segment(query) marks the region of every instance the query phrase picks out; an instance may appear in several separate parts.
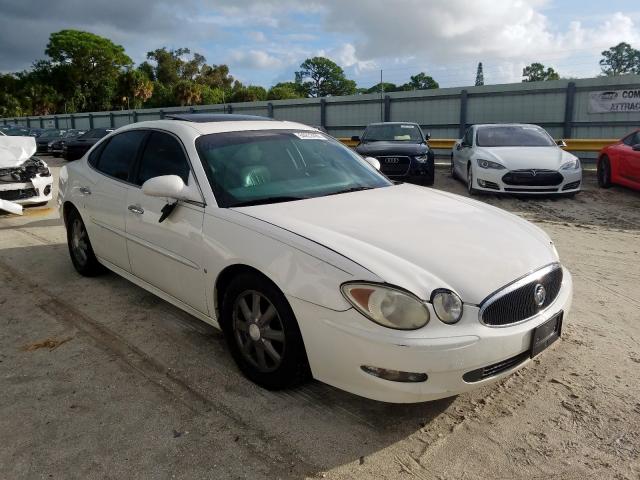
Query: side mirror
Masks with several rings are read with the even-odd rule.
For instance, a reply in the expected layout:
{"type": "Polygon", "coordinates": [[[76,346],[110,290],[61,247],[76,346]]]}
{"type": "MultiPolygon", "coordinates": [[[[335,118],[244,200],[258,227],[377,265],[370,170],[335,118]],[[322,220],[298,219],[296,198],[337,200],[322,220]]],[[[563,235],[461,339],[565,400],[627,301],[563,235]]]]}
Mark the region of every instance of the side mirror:
{"type": "Polygon", "coordinates": [[[632,146],[632,150],[635,151],[640,151],[640,144],[636,144],[632,146]]]}
{"type": "Polygon", "coordinates": [[[377,159],[373,157],[365,157],[364,159],[372,166],[377,170],[380,171],[381,165],[378,159],[377,159]]]}
{"type": "Polygon", "coordinates": [[[565,140],[561,139],[559,140],[557,140],[556,143],[558,146],[562,148],[567,147],[565,140]]]}
{"type": "Polygon", "coordinates": [[[176,175],[165,175],[163,176],[153,177],[142,184],[142,190],[145,195],[156,197],[164,197],[179,200],[187,200],[199,202],[202,201],[199,194],[184,184],[182,178],[176,175]]]}
{"type": "Polygon", "coordinates": [[[351,136],[351,141],[358,142],[360,142],[360,137],[358,136],[351,136]]]}
{"type": "Polygon", "coordinates": [[[427,132],[425,136],[425,139],[428,140],[431,138],[431,133],[429,132],[427,132]]]}

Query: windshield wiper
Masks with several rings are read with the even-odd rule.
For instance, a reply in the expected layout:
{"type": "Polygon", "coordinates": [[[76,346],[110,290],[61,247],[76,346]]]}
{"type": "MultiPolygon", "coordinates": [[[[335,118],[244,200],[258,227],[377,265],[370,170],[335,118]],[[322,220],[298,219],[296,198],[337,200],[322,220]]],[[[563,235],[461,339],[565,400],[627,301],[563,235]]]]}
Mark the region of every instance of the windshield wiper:
{"type": "Polygon", "coordinates": [[[306,199],[308,197],[282,196],[276,196],[272,197],[262,198],[240,202],[230,205],[231,208],[240,207],[259,205],[274,203],[279,203],[300,200],[306,199]]]}
{"type": "Polygon", "coordinates": [[[335,195],[339,194],[348,193],[366,190],[374,189],[376,187],[366,186],[361,186],[357,187],[352,187],[334,192],[327,194],[328,195],[335,195]]]}

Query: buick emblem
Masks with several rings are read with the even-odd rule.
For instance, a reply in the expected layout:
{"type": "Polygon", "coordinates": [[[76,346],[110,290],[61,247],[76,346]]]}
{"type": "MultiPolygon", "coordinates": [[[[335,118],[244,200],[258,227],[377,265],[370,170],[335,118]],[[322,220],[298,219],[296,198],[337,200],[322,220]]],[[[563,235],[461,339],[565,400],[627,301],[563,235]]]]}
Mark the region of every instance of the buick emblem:
{"type": "Polygon", "coordinates": [[[534,300],[537,306],[541,307],[544,303],[546,298],[546,291],[545,287],[541,284],[537,284],[534,289],[534,300]]]}

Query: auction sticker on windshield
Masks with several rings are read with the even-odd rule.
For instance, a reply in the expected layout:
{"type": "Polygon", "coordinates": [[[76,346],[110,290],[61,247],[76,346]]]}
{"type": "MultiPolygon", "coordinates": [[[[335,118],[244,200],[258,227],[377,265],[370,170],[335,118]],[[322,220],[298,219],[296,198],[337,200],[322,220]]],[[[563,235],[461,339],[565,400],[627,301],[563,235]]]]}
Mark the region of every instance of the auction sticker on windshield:
{"type": "Polygon", "coordinates": [[[325,136],[319,133],[311,132],[294,132],[294,135],[301,139],[305,140],[310,139],[322,140],[326,140],[325,136]]]}

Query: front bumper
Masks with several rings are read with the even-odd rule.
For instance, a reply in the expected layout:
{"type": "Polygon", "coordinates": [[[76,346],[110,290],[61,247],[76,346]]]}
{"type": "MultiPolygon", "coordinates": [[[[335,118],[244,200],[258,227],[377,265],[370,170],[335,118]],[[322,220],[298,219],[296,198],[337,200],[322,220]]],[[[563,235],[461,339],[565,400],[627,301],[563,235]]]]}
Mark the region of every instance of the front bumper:
{"type": "Polygon", "coordinates": [[[10,183],[0,183],[0,199],[16,203],[22,205],[27,205],[43,203],[47,202],[52,199],[52,189],[53,180],[52,176],[43,177],[38,174],[28,182],[10,183]]]}
{"type": "Polygon", "coordinates": [[[543,186],[516,185],[504,183],[503,178],[508,170],[485,169],[477,167],[475,171],[473,188],[480,191],[496,193],[504,193],[534,195],[565,194],[580,192],[582,181],[582,169],[572,170],[560,170],[559,172],[563,178],[561,183],[557,185],[543,186]]]}
{"type": "Polygon", "coordinates": [[[374,324],[353,309],[337,312],[289,296],[288,299],[299,322],[312,373],[314,378],[349,392],[371,399],[395,403],[413,403],[433,400],[456,395],[501,379],[530,362],[528,354],[512,367],[492,377],[468,384],[463,378],[465,373],[509,359],[528,351],[531,345],[533,329],[563,310],[565,323],[572,299],[572,277],[565,269],[562,286],[557,298],[547,309],[526,322],[509,327],[494,328],[482,325],[479,321],[477,306],[465,305],[462,319],[456,325],[444,325],[431,310],[431,320],[424,328],[414,331],[395,331],[374,324]],[[428,380],[418,383],[402,383],[385,380],[363,372],[362,365],[408,372],[427,373],[428,380]]]}

